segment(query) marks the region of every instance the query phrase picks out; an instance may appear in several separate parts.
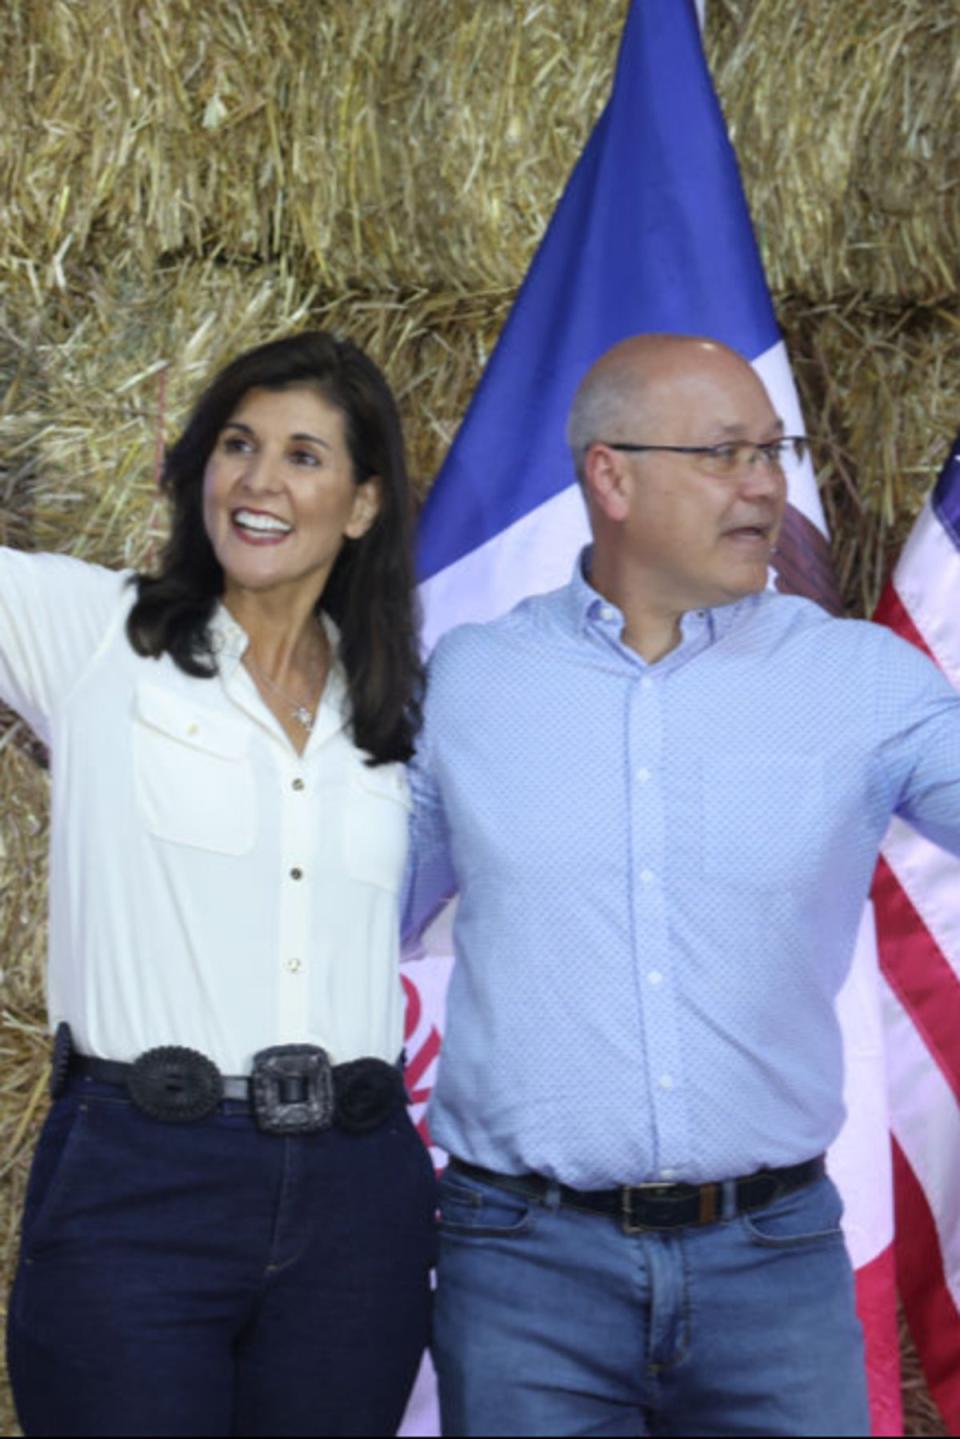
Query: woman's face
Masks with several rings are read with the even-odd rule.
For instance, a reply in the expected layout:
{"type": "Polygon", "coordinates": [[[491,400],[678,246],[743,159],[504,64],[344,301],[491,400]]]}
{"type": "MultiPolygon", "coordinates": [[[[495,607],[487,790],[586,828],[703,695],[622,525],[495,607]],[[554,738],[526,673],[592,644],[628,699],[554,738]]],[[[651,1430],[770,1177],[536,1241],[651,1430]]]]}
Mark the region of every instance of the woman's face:
{"type": "Polygon", "coordinates": [[[226,598],[240,589],[313,604],[321,593],[345,538],[360,538],[375,520],[380,500],[376,479],[357,486],[346,442],[343,412],[325,400],[317,390],[306,386],[274,391],[256,388],[246,393],[219,435],[204,472],[203,512],[205,528],[224,573],[226,598]]]}

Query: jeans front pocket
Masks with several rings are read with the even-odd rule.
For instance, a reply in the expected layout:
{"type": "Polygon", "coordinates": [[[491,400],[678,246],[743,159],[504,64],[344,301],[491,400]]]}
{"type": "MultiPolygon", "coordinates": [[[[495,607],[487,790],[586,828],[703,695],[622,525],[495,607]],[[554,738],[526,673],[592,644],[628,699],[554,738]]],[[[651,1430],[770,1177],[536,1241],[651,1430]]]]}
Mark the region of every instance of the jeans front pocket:
{"type": "Polygon", "coordinates": [[[48,1114],[40,1134],[30,1171],[21,1229],[23,1255],[31,1259],[43,1245],[44,1235],[50,1232],[51,1219],[55,1219],[59,1199],[63,1193],[78,1150],[82,1143],[87,1107],[68,1095],[55,1102],[48,1114]]]}
{"type": "Polygon", "coordinates": [[[820,1180],[788,1194],[761,1209],[740,1216],[741,1224],[751,1242],[762,1247],[781,1250],[826,1243],[843,1243],[841,1224],[843,1205],[836,1187],[827,1176],[820,1180]]]}
{"type": "Polygon", "coordinates": [[[525,1235],[531,1232],[535,1224],[537,1210],[535,1202],[525,1196],[488,1183],[478,1181],[448,1170],[441,1178],[439,1189],[440,1230],[444,1235],[462,1238],[500,1238],[525,1235]]]}

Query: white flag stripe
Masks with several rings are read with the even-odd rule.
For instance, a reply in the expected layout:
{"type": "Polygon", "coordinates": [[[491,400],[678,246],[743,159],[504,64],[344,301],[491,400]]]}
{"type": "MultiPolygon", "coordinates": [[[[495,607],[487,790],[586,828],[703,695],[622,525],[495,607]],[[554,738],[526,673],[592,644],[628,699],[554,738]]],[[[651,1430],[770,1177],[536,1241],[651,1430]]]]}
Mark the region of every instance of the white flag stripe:
{"type": "Polygon", "coordinates": [[[527,596],[560,587],[570,579],[576,555],[589,536],[586,513],[580,487],[575,483],[535,508],[513,524],[421,584],[419,591],[423,615],[423,647],[428,654],[444,632],[460,623],[489,621],[502,615],[527,596]]]}
{"type": "Polygon", "coordinates": [[[885,838],[883,848],[884,856],[955,975],[960,978],[960,860],[930,842],[899,820],[894,820],[885,838]]]}
{"type": "MultiPolygon", "coordinates": [[[[793,377],[785,344],[781,341],[753,360],[753,366],[763,381],[776,411],[784,423],[787,435],[802,435],[806,433],[799,397],[793,377]]],[[[807,457],[802,466],[792,468],[788,474],[789,501],[826,536],[827,528],[811,459],[807,457]]]]}
{"type": "Polygon", "coordinates": [[[960,1151],[960,1114],[955,1097],[937,1065],[931,1063],[929,1052],[908,1014],[889,985],[882,982],[882,1001],[888,1048],[888,1081],[890,1088],[891,1128],[928,1200],[937,1233],[947,1285],[956,1306],[960,1310],[960,1186],[957,1182],[955,1157],[960,1151]]]}
{"type": "Polygon", "coordinates": [[[894,587],[922,637],[953,684],[960,689],[960,624],[956,607],[960,598],[960,554],[934,512],[928,500],[903,549],[894,574],[894,587]]]}
{"type": "Polygon", "coordinates": [[[888,1139],[889,1122],[885,1089],[885,1053],[872,906],[866,905],[862,919],[852,969],[836,1003],[845,1041],[845,1070],[844,1099],[855,1115],[855,1121],[846,1123],[828,1155],[829,1172],[843,1193],[845,1210],[843,1225],[846,1242],[854,1267],[859,1268],[887,1249],[894,1237],[892,1178],[888,1139]]]}

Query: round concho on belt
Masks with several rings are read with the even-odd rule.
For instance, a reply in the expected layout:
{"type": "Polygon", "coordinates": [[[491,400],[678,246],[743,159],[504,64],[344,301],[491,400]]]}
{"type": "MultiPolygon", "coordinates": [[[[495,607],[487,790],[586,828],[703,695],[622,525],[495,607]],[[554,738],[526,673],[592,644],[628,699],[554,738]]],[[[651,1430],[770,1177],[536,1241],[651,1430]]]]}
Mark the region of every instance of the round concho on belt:
{"type": "Polygon", "coordinates": [[[132,1101],[151,1118],[166,1122],[195,1122],[213,1113],[222,1098],[223,1086],[220,1073],[212,1061],[197,1051],[180,1046],[164,1046],[145,1051],[131,1066],[126,1082],[132,1101]]]}
{"type": "Polygon", "coordinates": [[[359,1134],[371,1131],[408,1101],[400,1072],[396,1067],[375,1058],[364,1058],[337,1066],[333,1073],[336,1100],[335,1117],[337,1123],[342,1129],[359,1134]]]}

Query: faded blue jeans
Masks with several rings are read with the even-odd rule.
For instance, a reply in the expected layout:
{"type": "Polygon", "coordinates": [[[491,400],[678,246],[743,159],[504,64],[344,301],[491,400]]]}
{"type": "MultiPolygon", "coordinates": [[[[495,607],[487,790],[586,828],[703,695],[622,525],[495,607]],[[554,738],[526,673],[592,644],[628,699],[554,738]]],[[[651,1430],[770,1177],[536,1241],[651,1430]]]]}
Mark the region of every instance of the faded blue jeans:
{"type": "Polygon", "coordinates": [[[866,1435],[870,1433],[861,1329],[855,1314],[853,1276],[839,1227],[842,1205],[831,1180],[822,1179],[748,1215],[681,1230],[626,1234],[616,1220],[564,1207],[551,1194],[541,1203],[448,1170],[441,1184],[441,1236],[434,1346],[445,1434],[498,1436],[781,1435],[866,1435]]]}

